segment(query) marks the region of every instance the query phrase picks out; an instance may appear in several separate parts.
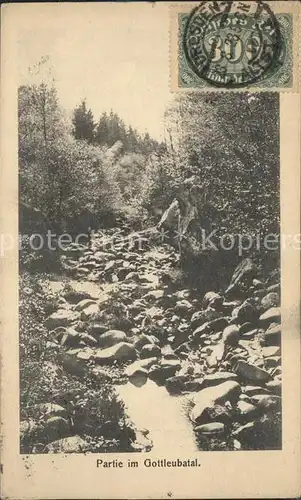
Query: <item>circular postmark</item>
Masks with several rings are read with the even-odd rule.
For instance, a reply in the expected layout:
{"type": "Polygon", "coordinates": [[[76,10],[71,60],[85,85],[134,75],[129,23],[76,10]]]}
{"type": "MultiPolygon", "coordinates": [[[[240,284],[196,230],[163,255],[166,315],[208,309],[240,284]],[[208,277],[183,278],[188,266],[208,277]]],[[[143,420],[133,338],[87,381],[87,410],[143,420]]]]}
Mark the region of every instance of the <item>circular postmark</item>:
{"type": "Polygon", "coordinates": [[[237,1],[213,1],[207,0],[201,2],[190,14],[186,23],[183,35],[183,45],[184,53],[190,67],[197,76],[205,80],[212,85],[232,88],[250,85],[264,78],[265,73],[277,64],[279,52],[281,48],[281,32],[276,18],[269,6],[259,0],[237,1]]]}

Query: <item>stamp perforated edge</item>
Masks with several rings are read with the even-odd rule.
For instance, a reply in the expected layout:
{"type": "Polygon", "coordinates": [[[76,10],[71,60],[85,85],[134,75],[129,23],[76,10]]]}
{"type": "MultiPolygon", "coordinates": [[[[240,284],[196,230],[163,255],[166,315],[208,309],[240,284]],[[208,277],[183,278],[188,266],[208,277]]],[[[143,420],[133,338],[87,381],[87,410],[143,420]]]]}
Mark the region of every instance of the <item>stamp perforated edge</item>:
{"type": "Polygon", "coordinates": [[[252,93],[261,92],[278,92],[282,94],[289,93],[300,93],[301,67],[300,59],[301,51],[301,3],[297,0],[280,1],[270,0],[264,1],[271,9],[276,14],[280,13],[293,15],[293,38],[292,42],[293,68],[293,84],[289,87],[280,87],[248,86],[236,88],[218,87],[208,84],[203,87],[180,87],[178,83],[179,72],[178,57],[178,14],[183,13],[189,13],[201,2],[197,1],[184,3],[175,3],[169,5],[169,88],[172,93],[178,92],[182,93],[193,92],[204,92],[208,93],[217,92],[248,92],[252,93]]]}

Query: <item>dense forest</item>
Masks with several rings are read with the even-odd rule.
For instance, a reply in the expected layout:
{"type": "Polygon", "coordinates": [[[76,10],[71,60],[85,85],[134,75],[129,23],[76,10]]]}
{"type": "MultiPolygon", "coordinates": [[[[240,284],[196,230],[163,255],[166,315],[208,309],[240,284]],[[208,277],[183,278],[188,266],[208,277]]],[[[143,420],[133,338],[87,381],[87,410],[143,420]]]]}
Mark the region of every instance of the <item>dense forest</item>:
{"type": "Polygon", "coordinates": [[[117,112],[110,110],[96,119],[84,98],[74,110],[70,121],[61,106],[54,83],[41,83],[19,87],[19,161],[21,201],[42,211],[50,221],[63,227],[65,221],[88,209],[101,219],[102,214],[115,214],[144,225],[156,221],[168,205],[192,170],[197,173],[206,191],[207,197],[218,208],[227,203],[227,211],[222,214],[222,220],[216,220],[217,225],[232,233],[277,232],[279,227],[279,174],[278,97],[273,94],[184,94],[175,97],[173,103],[165,114],[165,142],[159,142],[151,138],[148,133],[140,134],[120,118],[117,112]]]}

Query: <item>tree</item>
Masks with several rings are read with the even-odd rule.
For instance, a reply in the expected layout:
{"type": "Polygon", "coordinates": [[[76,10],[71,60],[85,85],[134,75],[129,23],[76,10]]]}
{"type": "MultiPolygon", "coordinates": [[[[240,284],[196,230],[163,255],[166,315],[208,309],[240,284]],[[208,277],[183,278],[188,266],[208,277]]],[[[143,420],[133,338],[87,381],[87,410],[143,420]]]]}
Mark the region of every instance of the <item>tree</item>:
{"type": "Polygon", "coordinates": [[[72,120],[73,128],[72,132],[75,138],[76,139],[89,141],[87,142],[92,143],[94,139],[94,133],[95,125],[93,115],[91,109],[87,109],[86,100],[84,99],[80,104],[74,111],[72,120]]]}

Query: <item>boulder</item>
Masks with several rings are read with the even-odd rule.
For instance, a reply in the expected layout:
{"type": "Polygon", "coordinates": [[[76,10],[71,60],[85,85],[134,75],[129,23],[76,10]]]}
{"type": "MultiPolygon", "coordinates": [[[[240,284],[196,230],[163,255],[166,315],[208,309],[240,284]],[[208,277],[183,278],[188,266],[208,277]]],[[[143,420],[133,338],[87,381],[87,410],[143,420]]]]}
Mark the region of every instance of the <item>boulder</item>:
{"type": "Polygon", "coordinates": [[[267,382],[266,387],[266,388],[274,394],[281,396],[282,388],[282,383],[280,379],[276,378],[275,378],[269,382],[267,382]]]}
{"type": "Polygon", "coordinates": [[[258,408],[254,405],[248,402],[249,401],[240,400],[237,404],[236,408],[238,413],[238,419],[240,422],[244,422],[252,420],[258,415],[258,408]]]}
{"type": "Polygon", "coordinates": [[[222,340],[226,345],[235,346],[239,343],[238,342],[240,335],[239,327],[233,324],[228,326],[224,329],[222,336],[222,340]]]}
{"type": "Polygon", "coordinates": [[[69,424],[67,420],[61,416],[52,416],[46,420],[44,430],[47,437],[48,441],[51,441],[65,437],[69,435],[70,435],[71,431],[69,424]]]}
{"type": "Polygon", "coordinates": [[[100,335],[106,332],[107,330],[107,326],[103,323],[100,321],[93,321],[95,322],[91,322],[88,327],[88,330],[91,335],[96,336],[100,335]]]}
{"type": "Polygon", "coordinates": [[[253,404],[257,406],[259,408],[265,411],[275,410],[278,411],[281,409],[281,397],[277,395],[265,394],[254,394],[251,399],[253,404]]]}
{"type": "Polygon", "coordinates": [[[213,291],[210,291],[206,293],[203,299],[202,304],[205,310],[208,306],[214,309],[219,307],[222,305],[223,301],[223,299],[220,294],[217,293],[213,291]]]}
{"type": "Polygon", "coordinates": [[[85,299],[84,299],[79,302],[78,303],[75,308],[75,310],[80,312],[89,306],[93,304],[96,304],[95,300],[90,299],[92,298],[87,298],[85,299]]]}
{"type": "Polygon", "coordinates": [[[194,428],[194,430],[197,434],[208,435],[212,436],[217,435],[223,434],[225,431],[225,427],[224,423],[220,422],[211,422],[206,424],[200,425],[194,428]]]}
{"type": "Polygon", "coordinates": [[[269,309],[274,307],[278,307],[280,303],[280,298],[278,293],[276,292],[270,292],[264,296],[263,297],[261,301],[261,306],[263,311],[267,311],[269,309]]]}
{"type": "Polygon", "coordinates": [[[155,344],[154,338],[151,336],[143,334],[141,334],[135,341],[133,345],[137,351],[141,351],[142,348],[146,345],[155,344]]]}
{"type": "Polygon", "coordinates": [[[38,405],[37,409],[38,413],[39,413],[46,416],[60,416],[65,418],[69,415],[66,409],[60,405],[53,403],[43,403],[39,405],[38,405]]]}
{"type": "Polygon", "coordinates": [[[251,382],[260,383],[264,384],[265,383],[272,379],[271,375],[266,371],[258,367],[243,360],[239,360],[236,366],[235,370],[237,374],[241,377],[251,381],[251,382]]]}
{"type": "Polygon", "coordinates": [[[129,375],[129,379],[131,383],[137,387],[141,387],[146,383],[148,376],[148,370],[147,370],[143,368],[137,368],[136,370],[132,370],[131,374],[129,375]]]}
{"type": "Polygon", "coordinates": [[[206,322],[209,322],[218,318],[222,317],[222,313],[210,307],[209,306],[206,310],[198,311],[193,314],[191,318],[191,324],[192,328],[196,328],[206,322]]]}
{"type": "Polygon", "coordinates": [[[76,435],[54,441],[46,446],[44,451],[47,453],[81,453],[89,451],[89,446],[88,442],[81,437],[76,435]]]}
{"type": "Polygon", "coordinates": [[[205,388],[195,394],[193,398],[194,405],[202,404],[210,402],[214,402],[214,404],[223,404],[227,401],[236,402],[241,392],[241,386],[235,381],[230,380],[214,386],[205,388]]]}
{"type": "Polygon", "coordinates": [[[125,374],[129,377],[135,372],[138,370],[149,370],[149,368],[158,362],[157,358],[146,358],[148,359],[138,360],[127,366],[126,371],[125,369],[125,374]]]}
{"type": "Polygon", "coordinates": [[[281,351],[280,347],[278,346],[270,346],[266,347],[263,347],[262,349],[262,353],[265,358],[276,356],[279,356],[281,351]]]}
{"type": "Polygon", "coordinates": [[[261,343],[266,346],[273,346],[277,345],[280,346],[281,344],[281,325],[276,323],[272,323],[265,332],[262,339],[261,343]]]}
{"type": "Polygon", "coordinates": [[[214,332],[219,332],[225,329],[229,322],[228,318],[226,317],[219,317],[208,322],[208,327],[214,332]]]}
{"type": "Polygon", "coordinates": [[[102,347],[106,348],[111,347],[121,342],[126,341],[127,336],[126,333],[120,330],[108,330],[100,336],[98,340],[98,343],[100,347],[102,347]]]}
{"type": "Polygon", "coordinates": [[[150,291],[142,297],[144,299],[148,301],[151,300],[151,301],[155,301],[162,298],[164,295],[164,290],[160,289],[156,289],[158,290],[152,290],[150,291]]]}
{"type": "Polygon", "coordinates": [[[166,388],[170,394],[181,394],[186,389],[185,382],[187,382],[188,378],[186,375],[177,375],[179,376],[174,376],[167,379],[165,384],[166,388]]]}
{"type": "Polygon", "coordinates": [[[229,286],[225,292],[225,295],[229,295],[234,294],[243,290],[245,290],[251,285],[253,280],[256,276],[258,271],[256,266],[250,258],[244,258],[236,268],[234,272],[229,286]]]}
{"type": "Polygon", "coordinates": [[[258,318],[258,312],[256,306],[252,303],[251,299],[246,299],[241,305],[235,308],[232,312],[231,320],[240,323],[251,322],[251,323],[257,320],[258,318]]]}
{"type": "Polygon", "coordinates": [[[265,387],[250,385],[246,386],[245,386],[243,390],[244,390],[244,394],[245,394],[249,397],[250,397],[255,394],[267,394],[270,392],[265,387]]]}
{"type": "Polygon", "coordinates": [[[218,372],[211,374],[209,374],[204,377],[202,381],[202,388],[210,387],[218,385],[229,380],[235,381],[239,378],[238,377],[235,373],[229,372],[224,372],[220,371],[222,372],[218,372]]]}
{"type": "Polygon", "coordinates": [[[263,313],[259,318],[261,325],[266,326],[273,322],[280,323],[281,319],[281,311],[280,307],[272,307],[263,313]]]}
{"type": "Polygon", "coordinates": [[[207,357],[206,361],[207,365],[211,368],[216,367],[223,358],[225,353],[225,343],[223,342],[219,342],[219,343],[214,346],[213,346],[211,354],[207,357]]]}
{"type": "Polygon", "coordinates": [[[46,319],[45,323],[46,327],[50,330],[52,330],[58,327],[65,327],[78,320],[80,316],[78,312],[73,312],[67,309],[58,309],[57,311],[53,313],[46,319]]]}
{"type": "Polygon", "coordinates": [[[121,342],[113,346],[105,349],[98,349],[94,355],[94,359],[96,363],[103,364],[111,364],[115,361],[123,361],[132,360],[136,358],[136,351],[132,345],[124,342],[121,342]]]}
{"type": "Polygon", "coordinates": [[[156,365],[151,368],[149,372],[149,378],[154,381],[159,385],[160,385],[164,384],[167,379],[174,376],[181,366],[180,362],[176,360],[164,360],[160,365],[156,365]]]}
{"type": "Polygon", "coordinates": [[[194,307],[187,299],[183,299],[177,301],[174,307],[175,312],[185,316],[185,315],[189,315],[194,308],[194,307]]]}
{"type": "Polygon", "coordinates": [[[142,359],[147,358],[160,357],[161,355],[161,350],[159,346],[152,343],[153,344],[147,344],[142,347],[140,354],[140,356],[142,359]]]}
{"type": "Polygon", "coordinates": [[[98,313],[99,309],[99,307],[97,303],[92,303],[94,304],[90,304],[89,306],[82,310],[81,315],[81,319],[82,321],[86,321],[90,319],[91,317],[92,316],[98,313]]]}
{"type": "Polygon", "coordinates": [[[233,420],[232,410],[231,412],[226,405],[217,404],[213,401],[208,401],[203,404],[199,403],[193,407],[189,414],[190,419],[197,424],[204,424],[212,422],[220,422],[225,424],[230,425],[233,420]]]}

